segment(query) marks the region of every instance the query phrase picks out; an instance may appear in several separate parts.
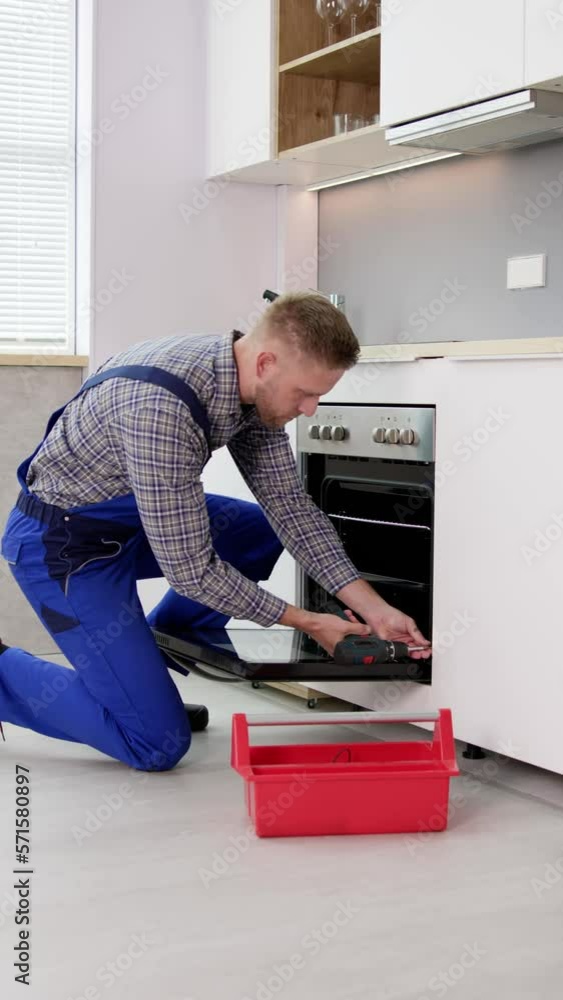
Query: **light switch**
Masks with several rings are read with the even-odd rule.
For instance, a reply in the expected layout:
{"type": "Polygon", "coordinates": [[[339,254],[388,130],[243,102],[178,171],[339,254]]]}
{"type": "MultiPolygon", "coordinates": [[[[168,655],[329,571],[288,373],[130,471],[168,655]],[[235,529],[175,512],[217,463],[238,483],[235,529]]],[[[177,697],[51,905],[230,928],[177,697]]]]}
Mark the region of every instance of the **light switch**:
{"type": "Polygon", "coordinates": [[[507,262],[507,289],[520,289],[546,286],[546,254],[537,254],[539,255],[513,258],[509,258],[507,262]]]}

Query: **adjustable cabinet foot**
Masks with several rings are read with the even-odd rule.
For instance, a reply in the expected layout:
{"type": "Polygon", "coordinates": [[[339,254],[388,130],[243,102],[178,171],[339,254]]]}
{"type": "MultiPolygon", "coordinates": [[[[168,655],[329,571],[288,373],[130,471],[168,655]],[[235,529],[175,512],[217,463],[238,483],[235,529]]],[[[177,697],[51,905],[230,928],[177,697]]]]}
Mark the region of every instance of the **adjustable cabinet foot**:
{"type": "Polygon", "coordinates": [[[261,687],[262,686],[260,681],[252,681],[252,688],[255,689],[260,689],[261,687]]]}
{"type": "Polygon", "coordinates": [[[466,748],[463,752],[462,756],[467,759],[477,760],[478,759],[482,759],[487,756],[485,752],[478,746],[467,742],[466,748]]]}

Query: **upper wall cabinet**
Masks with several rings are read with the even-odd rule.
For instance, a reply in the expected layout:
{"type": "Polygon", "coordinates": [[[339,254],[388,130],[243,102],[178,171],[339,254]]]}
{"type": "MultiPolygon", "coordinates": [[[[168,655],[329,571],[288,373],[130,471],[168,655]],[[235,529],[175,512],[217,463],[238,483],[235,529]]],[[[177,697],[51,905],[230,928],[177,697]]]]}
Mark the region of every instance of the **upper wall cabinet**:
{"type": "Polygon", "coordinates": [[[274,102],[273,78],[275,59],[273,39],[274,29],[274,5],[268,0],[245,0],[239,5],[207,3],[207,18],[207,173],[211,176],[224,174],[245,166],[252,166],[271,160],[273,153],[273,137],[270,126],[274,102]]]}
{"type": "MultiPolygon", "coordinates": [[[[386,12],[382,17],[379,3],[374,0],[356,24],[356,33],[352,36],[350,20],[341,19],[328,37],[328,25],[319,17],[315,0],[246,0],[238,4],[207,4],[207,128],[206,175],[262,183],[309,185],[415,159],[436,158],[435,150],[390,148],[380,121],[380,56],[386,45],[386,12]]],[[[389,0],[399,6],[405,0],[389,0]]]]}
{"type": "Polygon", "coordinates": [[[555,91],[563,91],[563,3],[552,0],[526,0],[525,13],[525,85],[539,85],[541,89],[547,89],[555,91]]]}
{"type": "MultiPolygon", "coordinates": [[[[385,24],[385,40],[381,55],[381,118],[384,126],[408,121],[517,90],[524,85],[524,0],[425,0],[383,0],[383,20],[385,24]]],[[[539,6],[539,0],[526,0],[533,6],[539,6]]]]}

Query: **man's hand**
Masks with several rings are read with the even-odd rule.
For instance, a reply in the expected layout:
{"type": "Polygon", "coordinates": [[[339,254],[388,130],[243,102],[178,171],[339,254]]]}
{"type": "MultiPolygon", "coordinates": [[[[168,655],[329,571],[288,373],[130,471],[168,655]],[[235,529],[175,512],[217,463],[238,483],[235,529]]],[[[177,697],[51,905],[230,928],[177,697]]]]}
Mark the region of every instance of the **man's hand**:
{"type": "Polygon", "coordinates": [[[351,634],[366,636],[372,632],[370,626],[358,622],[350,611],[351,618],[348,622],[336,615],[330,614],[313,614],[307,630],[308,634],[332,656],[337,644],[351,634]]]}
{"type": "Polygon", "coordinates": [[[288,605],[283,615],[279,620],[279,624],[299,629],[307,634],[318,643],[332,656],[336,645],[349,634],[369,635],[371,631],[371,626],[362,624],[354,618],[353,622],[345,620],[337,615],[310,612],[288,605]]]}
{"type": "MultiPolygon", "coordinates": [[[[386,604],[384,608],[378,609],[377,613],[365,618],[372,630],[381,639],[404,643],[408,645],[424,645],[429,647],[425,650],[408,654],[414,659],[427,659],[431,654],[431,648],[427,640],[419,630],[414,620],[392,606],[386,604]]],[[[351,622],[359,621],[348,608],[345,612],[351,622]]]]}
{"type": "MultiPolygon", "coordinates": [[[[382,639],[403,642],[409,645],[426,645],[428,649],[410,654],[413,659],[427,659],[431,654],[431,645],[419,630],[414,620],[382,599],[369,584],[361,579],[346,586],[336,595],[343,603],[352,608],[361,616],[375,634],[382,639]]],[[[357,623],[357,619],[352,611],[347,609],[346,613],[352,623],[357,623]]]]}

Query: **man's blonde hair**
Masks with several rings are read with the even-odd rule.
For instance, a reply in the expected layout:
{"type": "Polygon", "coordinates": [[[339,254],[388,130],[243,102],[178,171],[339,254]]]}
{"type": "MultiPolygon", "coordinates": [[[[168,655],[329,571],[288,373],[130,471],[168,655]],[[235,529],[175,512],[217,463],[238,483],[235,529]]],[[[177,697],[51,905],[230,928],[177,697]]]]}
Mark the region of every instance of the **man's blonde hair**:
{"type": "Polygon", "coordinates": [[[345,315],[327,299],[318,293],[296,292],[281,295],[269,306],[252,332],[258,334],[270,333],[283,342],[296,348],[305,355],[333,370],[347,370],[357,363],[361,350],[360,345],[345,315]]]}

